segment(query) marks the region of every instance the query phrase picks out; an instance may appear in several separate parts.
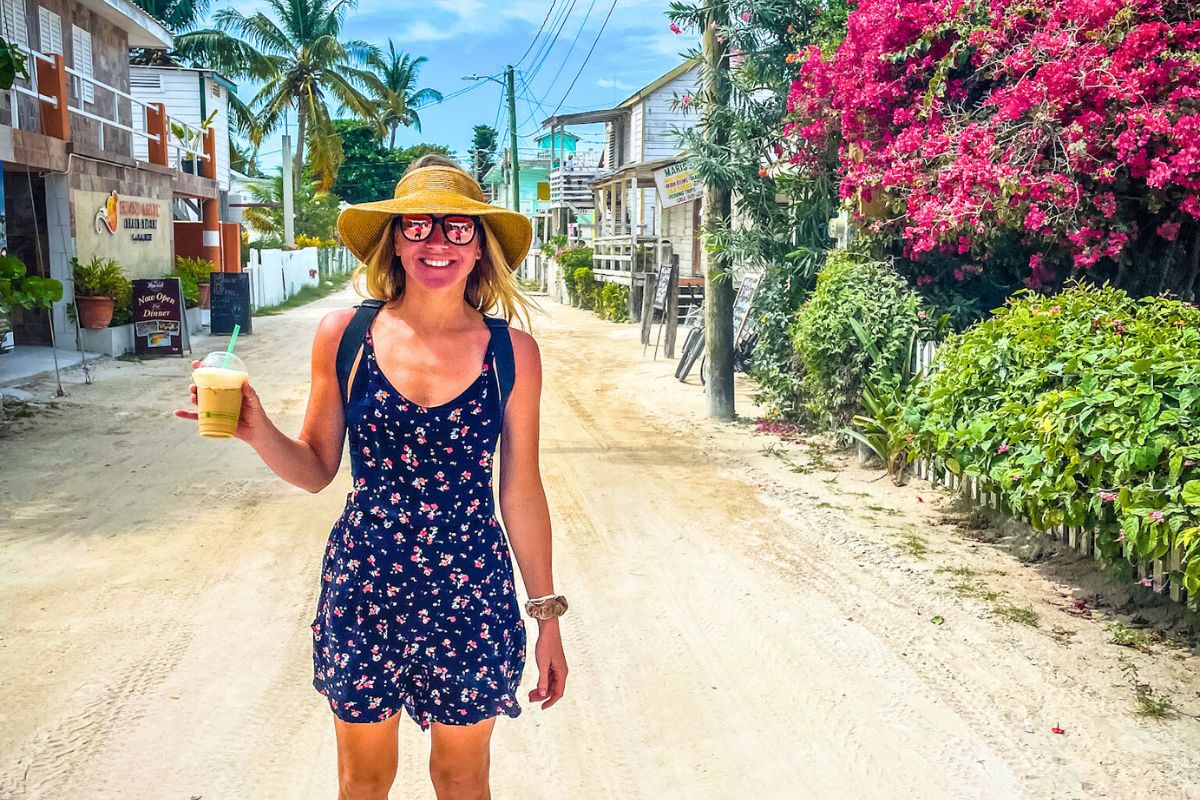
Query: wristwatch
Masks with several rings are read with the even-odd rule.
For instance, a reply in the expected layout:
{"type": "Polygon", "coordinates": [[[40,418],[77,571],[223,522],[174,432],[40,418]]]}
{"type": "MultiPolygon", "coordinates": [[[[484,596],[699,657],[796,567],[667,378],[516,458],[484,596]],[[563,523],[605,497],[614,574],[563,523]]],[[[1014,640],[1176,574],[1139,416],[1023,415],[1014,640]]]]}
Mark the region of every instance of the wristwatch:
{"type": "Polygon", "coordinates": [[[562,616],[568,610],[568,603],[564,596],[559,595],[548,598],[526,601],[525,610],[529,616],[540,620],[544,620],[562,616]]]}

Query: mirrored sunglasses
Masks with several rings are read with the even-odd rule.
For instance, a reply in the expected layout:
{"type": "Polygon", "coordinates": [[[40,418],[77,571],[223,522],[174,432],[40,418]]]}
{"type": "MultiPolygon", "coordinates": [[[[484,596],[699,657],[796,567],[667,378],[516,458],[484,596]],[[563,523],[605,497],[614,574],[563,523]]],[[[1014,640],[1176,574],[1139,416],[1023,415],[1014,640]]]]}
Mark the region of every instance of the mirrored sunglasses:
{"type": "Polygon", "coordinates": [[[401,215],[399,224],[401,232],[405,239],[412,242],[420,242],[429,238],[435,224],[441,227],[444,238],[450,243],[461,246],[471,243],[475,237],[479,222],[475,217],[460,215],[435,216],[434,215],[401,215]]]}

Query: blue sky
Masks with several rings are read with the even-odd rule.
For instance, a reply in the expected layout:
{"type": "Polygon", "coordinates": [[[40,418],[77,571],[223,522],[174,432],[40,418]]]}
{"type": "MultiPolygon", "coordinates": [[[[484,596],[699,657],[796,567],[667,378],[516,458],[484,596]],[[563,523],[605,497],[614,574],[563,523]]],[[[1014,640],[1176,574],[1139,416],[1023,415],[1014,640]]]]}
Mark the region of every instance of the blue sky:
{"type": "MultiPolygon", "coordinates": [[[[518,149],[532,147],[532,137],[542,121],[561,104],[560,113],[612,107],[682,61],[679,54],[695,43],[695,39],[669,32],[665,0],[609,0],[361,0],[346,17],[345,38],[362,39],[385,48],[389,38],[407,52],[428,57],[419,83],[448,95],[471,85],[460,77],[469,74],[502,76],[506,64],[520,60],[517,83],[518,149]],[[583,63],[612,6],[614,10],[590,58],[583,63]],[[579,76],[569,94],[565,93],[578,72],[579,76]],[[545,19],[546,29],[534,39],[545,19]]],[[[424,142],[447,145],[465,158],[474,124],[494,124],[505,135],[508,117],[500,84],[484,81],[477,88],[420,111],[422,132],[402,128],[397,134],[398,147],[424,142]]],[[[592,126],[573,130],[584,138],[579,149],[600,149],[601,128],[592,126]]],[[[278,132],[261,147],[263,166],[277,165],[278,132]]],[[[263,3],[237,4],[244,14],[266,8],[263,3]]],[[[248,85],[240,91],[247,100],[252,92],[248,85]]]]}

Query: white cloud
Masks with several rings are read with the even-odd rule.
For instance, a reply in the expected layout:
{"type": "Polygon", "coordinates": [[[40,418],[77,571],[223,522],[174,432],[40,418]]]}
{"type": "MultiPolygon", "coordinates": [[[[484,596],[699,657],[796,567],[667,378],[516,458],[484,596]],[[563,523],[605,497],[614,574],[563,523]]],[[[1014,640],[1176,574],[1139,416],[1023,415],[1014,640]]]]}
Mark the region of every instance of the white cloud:
{"type": "Polygon", "coordinates": [[[600,78],[595,81],[595,85],[602,88],[616,89],[626,91],[632,91],[639,87],[619,80],[606,78],[600,78]]]}

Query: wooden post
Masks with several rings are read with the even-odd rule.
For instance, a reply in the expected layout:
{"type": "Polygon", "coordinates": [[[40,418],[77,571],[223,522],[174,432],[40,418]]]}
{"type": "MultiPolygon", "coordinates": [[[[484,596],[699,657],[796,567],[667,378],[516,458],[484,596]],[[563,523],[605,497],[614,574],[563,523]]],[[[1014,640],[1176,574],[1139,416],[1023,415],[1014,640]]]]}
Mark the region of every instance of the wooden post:
{"type": "Polygon", "coordinates": [[[200,163],[200,175],[206,178],[215,180],[217,176],[217,167],[216,150],[215,129],[209,128],[204,132],[203,145],[204,152],[207,158],[203,159],[198,159],[200,163]]]}
{"type": "Polygon", "coordinates": [[[643,355],[649,342],[654,313],[653,302],[657,280],[656,273],[646,271],[643,275],[643,291],[641,309],[641,340],[644,346],[643,355]]]}
{"type": "MultiPolygon", "coordinates": [[[[679,255],[670,253],[669,257],[671,265],[670,282],[666,303],[665,316],[665,323],[666,329],[664,345],[664,355],[669,359],[675,359],[675,347],[678,322],[679,255]]],[[[670,246],[668,242],[668,253],[670,246]]]]}
{"type": "Polygon", "coordinates": [[[219,201],[215,199],[203,199],[202,204],[203,227],[202,234],[202,241],[203,257],[213,263],[213,272],[223,272],[222,261],[220,223],[219,218],[219,201]]]}
{"type": "Polygon", "coordinates": [[[35,66],[38,90],[40,94],[54,98],[58,104],[54,106],[39,100],[40,130],[45,135],[65,141],[71,141],[70,132],[67,81],[67,75],[62,54],[51,54],[54,63],[48,63],[40,58],[35,60],[35,66]]]}
{"type": "Polygon", "coordinates": [[[159,140],[147,139],[148,153],[148,159],[150,163],[162,166],[167,166],[169,161],[168,150],[168,134],[167,116],[165,105],[161,103],[147,104],[145,109],[146,121],[146,132],[152,136],[157,136],[159,140]]]}

